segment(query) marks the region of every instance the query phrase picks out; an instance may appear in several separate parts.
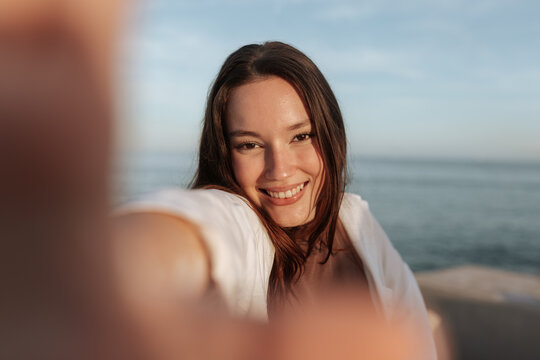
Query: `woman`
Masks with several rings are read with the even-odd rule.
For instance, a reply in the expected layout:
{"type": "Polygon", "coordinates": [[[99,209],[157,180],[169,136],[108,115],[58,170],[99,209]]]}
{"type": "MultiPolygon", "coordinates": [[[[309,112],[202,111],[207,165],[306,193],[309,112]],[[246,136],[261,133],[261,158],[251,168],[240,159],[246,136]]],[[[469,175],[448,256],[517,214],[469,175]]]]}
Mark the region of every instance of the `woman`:
{"type": "Polygon", "coordinates": [[[284,310],[309,304],[338,285],[368,292],[375,311],[390,320],[413,326],[430,344],[426,358],[435,358],[423,300],[411,271],[401,259],[370,212],[367,203],[358,196],[345,193],[346,175],[346,140],[344,126],[337,100],[321,72],[309,58],[295,48],[279,42],[269,42],[264,44],[244,46],[229,56],[223,65],[209,94],[200,145],[198,170],[192,184],[195,191],[173,189],[163,191],[128,205],[123,211],[130,213],[145,213],[145,221],[160,229],[160,237],[171,238],[181,233],[184,239],[181,251],[184,255],[181,265],[186,271],[182,291],[199,297],[213,287],[232,314],[262,319],[284,310]]]}

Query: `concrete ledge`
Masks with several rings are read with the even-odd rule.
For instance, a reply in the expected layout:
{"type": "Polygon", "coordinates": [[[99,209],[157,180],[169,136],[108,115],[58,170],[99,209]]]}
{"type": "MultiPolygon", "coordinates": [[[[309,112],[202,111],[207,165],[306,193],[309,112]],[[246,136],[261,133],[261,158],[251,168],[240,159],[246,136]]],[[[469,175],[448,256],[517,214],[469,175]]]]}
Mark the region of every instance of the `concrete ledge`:
{"type": "Polygon", "coordinates": [[[529,275],[476,266],[463,266],[439,271],[417,273],[416,276],[428,307],[436,311],[442,318],[442,322],[450,338],[451,350],[455,359],[472,360],[486,359],[495,360],[501,359],[540,360],[540,276],[529,275]]]}

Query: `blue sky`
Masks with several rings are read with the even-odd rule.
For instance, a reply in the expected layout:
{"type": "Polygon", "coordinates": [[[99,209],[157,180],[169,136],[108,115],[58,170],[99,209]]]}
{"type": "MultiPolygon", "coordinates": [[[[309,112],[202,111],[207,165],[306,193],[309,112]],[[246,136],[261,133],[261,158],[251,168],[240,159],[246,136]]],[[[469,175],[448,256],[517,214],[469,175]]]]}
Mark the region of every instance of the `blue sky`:
{"type": "Polygon", "coordinates": [[[540,161],[540,2],[512,0],[409,0],[398,1],[378,0],[359,1],[285,0],[264,1],[260,0],[197,1],[153,0],[139,3],[133,10],[120,66],[119,108],[120,120],[119,137],[125,149],[191,151],[196,148],[207,91],[220,66],[228,54],[245,44],[274,40],[284,41],[298,47],[316,62],[331,84],[344,113],[351,153],[384,156],[438,157],[503,160],[519,159],[540,161]]]}

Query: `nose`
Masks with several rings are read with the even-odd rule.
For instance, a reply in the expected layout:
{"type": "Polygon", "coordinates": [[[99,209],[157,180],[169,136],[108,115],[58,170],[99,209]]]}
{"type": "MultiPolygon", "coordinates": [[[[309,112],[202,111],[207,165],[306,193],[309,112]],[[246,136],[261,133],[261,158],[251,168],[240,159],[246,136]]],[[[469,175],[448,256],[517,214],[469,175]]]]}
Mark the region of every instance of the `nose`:
{"type": "Polygon", "coordinates": [[[293,154],[284,147],[275,147],[267,150],[265,157],[265,177],[269,180],[280,180],[284,179],[293,175],[296,168],[295,164],[295,160],[293,154]]]}

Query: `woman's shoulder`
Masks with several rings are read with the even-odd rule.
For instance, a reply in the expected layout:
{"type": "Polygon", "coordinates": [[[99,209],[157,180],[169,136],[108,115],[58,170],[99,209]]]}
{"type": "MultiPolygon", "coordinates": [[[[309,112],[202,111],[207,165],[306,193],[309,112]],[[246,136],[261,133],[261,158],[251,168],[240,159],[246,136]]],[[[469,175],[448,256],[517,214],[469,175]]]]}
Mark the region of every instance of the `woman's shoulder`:
{"type": "Polygon", "coordinates": [[[176,188],[166,188],[142,195],[128,201],[120,206],[116,212],[151,211],[176,211],[184,209],[190,212],[205,211],[213,211],[217,208],[238,209],[246,210],[251,208],[248,203],[242,196],[227,191],[216,189],[188,189],[176,188]]]}
{"type": "Polygon", "coordinates": [[[340,210],[340,218],[353,242],[359,247],[359,252],[368,252],[382,250],[389,244],[389,240],[376,219],[370,210],[369,203],[358,194],[345,193],[343,197],[342,204],[340,210]]]}
{"type": "Polygon", "coordinates": [[[343,196],[340,211],[340,215],[343,216],[349,213],[353,213],[357,216],[360,215],[365,216],[370,215],[369,204],[366,200],[361,197],[360,195],[351,193],[344,193],[343,196]]]}
{"type": "Polygon", "coordinates": [[[228,201],[235,202],[243,199],[241,196],[225,190],[211,188],[197,189],[189,189],[178,187],[167,187],[149,193],[143,194],[131,202],[154,200],[152,201],[173,202],[176,200],[183,200],[191,198],[204,198],[211,201],[228,201]]]}
{"type": "Polygon", "coordinates": [[[124,204],[116,209],[115,214],[120,215],[128,213],[159,213],[171,216],[181,217],[206,227],[215,228],[231,227],[234,223],[241,227],[254,228],[261,227],[258,217],[245,198],[233,193],[216,189],[198,189],[166,188],[139,197],[124,204]]]}

